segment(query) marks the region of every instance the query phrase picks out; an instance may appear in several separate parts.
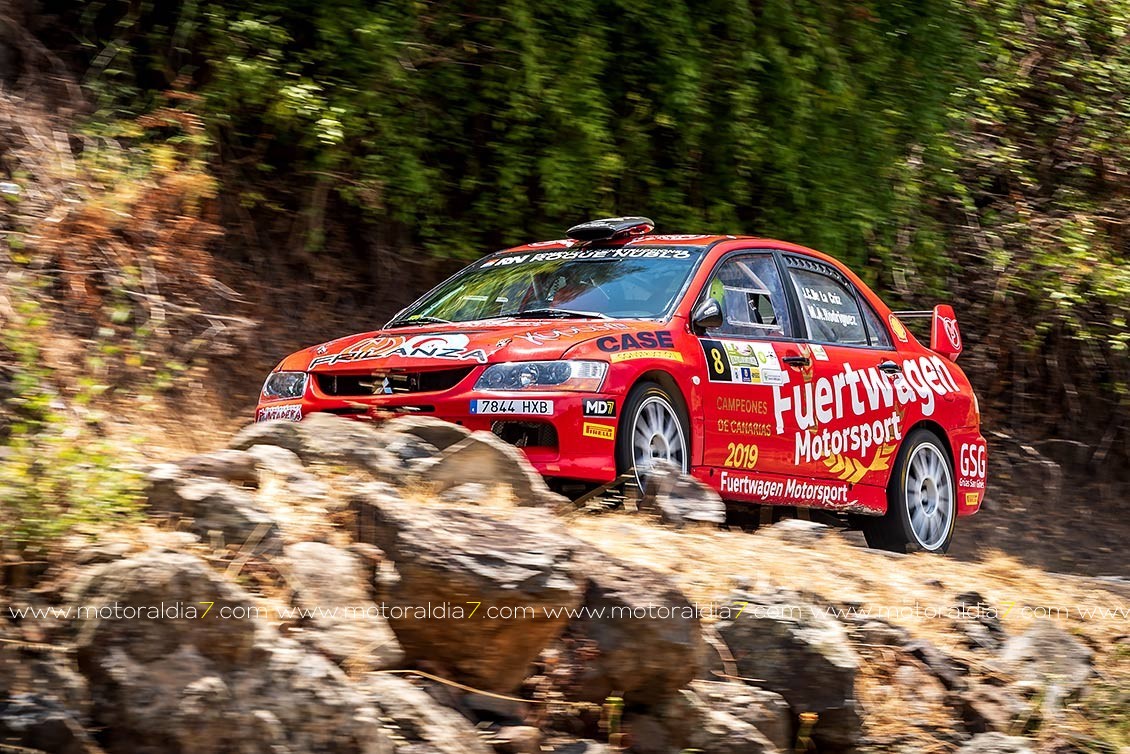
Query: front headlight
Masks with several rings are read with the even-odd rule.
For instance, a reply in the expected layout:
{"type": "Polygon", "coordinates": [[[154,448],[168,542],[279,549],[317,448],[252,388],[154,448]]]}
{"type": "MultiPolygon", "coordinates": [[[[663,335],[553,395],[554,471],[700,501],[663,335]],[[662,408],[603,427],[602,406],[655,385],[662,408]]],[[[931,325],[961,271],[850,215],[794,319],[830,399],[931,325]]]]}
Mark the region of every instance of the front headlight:
{"type": "Polygon", "coordinates": [[[269,400],[275,400],[299,398],[304,394],[306,388],[308,376],[306,372],[274,372],[269,375],[262,388],[262,395],[269,400]]]}
{"type": "Polygon", "coordinates": [[[476,382],[475,389],[479,391],[555,390],[594,392],[599,391],[607,371],[608,363],[599,361],[570,361],[562,360],[501,363],[492,365],[486,369],[476,382]]]}

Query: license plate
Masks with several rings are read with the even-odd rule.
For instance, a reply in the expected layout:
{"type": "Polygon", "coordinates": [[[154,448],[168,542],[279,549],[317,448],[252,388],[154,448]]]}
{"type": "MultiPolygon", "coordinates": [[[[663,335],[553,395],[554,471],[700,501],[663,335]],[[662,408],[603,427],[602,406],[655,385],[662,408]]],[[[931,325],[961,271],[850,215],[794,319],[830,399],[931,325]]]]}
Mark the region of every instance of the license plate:
{"type": "Polygon", "coordinates": [[[477,414],[548,415],[552,415],[554,411],[554,402],[550,400],[512,400],[480,399],[470,401],[470,414],[477,414]]]}

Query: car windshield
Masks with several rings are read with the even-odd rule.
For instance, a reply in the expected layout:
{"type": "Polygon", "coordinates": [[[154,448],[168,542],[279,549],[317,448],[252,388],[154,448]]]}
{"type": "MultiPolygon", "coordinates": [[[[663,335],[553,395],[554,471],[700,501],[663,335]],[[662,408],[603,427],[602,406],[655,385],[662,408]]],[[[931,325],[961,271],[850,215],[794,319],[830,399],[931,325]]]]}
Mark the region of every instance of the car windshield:
{"type": "Polygon", "coordinates": [[[700,256],[697,249],[675,248],[618,248],[524,254],[511,253],[492,256],[450,279],[400,314],[390,325],[435,322],[461,322],[504,317],[530,317],[661,318],[672,308],[700,256]]]}

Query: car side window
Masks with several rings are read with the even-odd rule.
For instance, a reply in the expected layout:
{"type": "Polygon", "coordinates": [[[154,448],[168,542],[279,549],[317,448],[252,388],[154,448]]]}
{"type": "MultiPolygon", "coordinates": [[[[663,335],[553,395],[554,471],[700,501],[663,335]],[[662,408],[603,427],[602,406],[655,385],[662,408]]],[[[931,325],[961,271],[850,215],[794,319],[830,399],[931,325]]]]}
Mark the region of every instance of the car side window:
{"type": "Polygon", "coordinates": [[[867,330],[854,290],[848,281],[831,267],[811,260],[794,257],[786,257],[790,273],[807,327],[809,339],[815,342],[848,345],[869,345],[867,330]]]}
{"type": "Polygon", "coordinates": [[[703,297],[713,297],[721,306],[724,317],[723,326],[708,331],[711,336],[781,337],[789,336],[792,330],[785,290],[773,256],[767,253],[737,255],[725,260],[717,267],[708,284],[703,297]]]}
{"type": "Polygon", "coordinates": [[[891,349],[892,347],[888,331],[875,311],[867,301],[861,296],[866,324],[871,346],[876,348],[885,349],[891,349]]]}

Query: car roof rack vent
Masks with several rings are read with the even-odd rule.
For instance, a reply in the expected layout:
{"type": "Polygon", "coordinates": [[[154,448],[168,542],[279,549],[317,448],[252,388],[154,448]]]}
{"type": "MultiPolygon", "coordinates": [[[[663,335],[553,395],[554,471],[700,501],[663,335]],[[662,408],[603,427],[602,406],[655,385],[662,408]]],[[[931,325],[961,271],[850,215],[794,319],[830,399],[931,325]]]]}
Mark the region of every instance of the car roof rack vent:
{"type": "Polygon", "coordinates": [[[644,217],[617,217],[594,220],[568,228],[567,236],[572,239],[582,241],[606,240],[626,236],[637,236],[644,235],[652,231],[656,225],[651,219],[644,217]]]}

